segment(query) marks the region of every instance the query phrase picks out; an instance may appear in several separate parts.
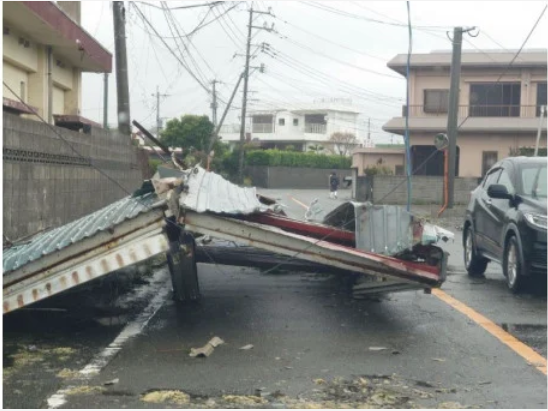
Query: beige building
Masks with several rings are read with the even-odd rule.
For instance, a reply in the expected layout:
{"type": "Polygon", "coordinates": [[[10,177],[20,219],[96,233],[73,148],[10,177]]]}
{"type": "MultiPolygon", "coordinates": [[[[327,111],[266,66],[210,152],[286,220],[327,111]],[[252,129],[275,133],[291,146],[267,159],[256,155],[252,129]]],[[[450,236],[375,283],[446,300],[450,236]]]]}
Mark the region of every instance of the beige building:
{"type": "Polygon", "coordinates": [[[358,175],[365,175],[364,170],[370,167],[383,167],[389,170],[393,174],[400,175],[404,174],[403,166],[404,162],[405,152],[403,148],[393,148],[374,147],[370,148],[359,148],[354,150],[352,156],[352,168],[358,170],[358,175]]]}
{"type": "MultiPolygon", "coordinates": [[[[458,115],[457,166],[457,175],[464,177],[481,177],[494,162],[513,154],[517,148],[534,146],[539,125],[540,106],[547,104],[547,50],[523,50],[512,63],[516,51],[463,51],[458,115]]],[[[411,59],[410,74],[410,106],[403,108],[401,116],[393,118],[382,127],[386,132],[405,135],[405,112],[409,110],[409,122],[412,168],[418,167],[435,149],[434,138],[437,133],[446,132],[451,58],[451,52],[432,52],[428,54],[414,54],[411,59]]],[[[443,153],[439,152],[415,173],[421,175],[443,175],[443,153]]],[[[388,67],[402,75],[406,75],[407,54],[399,54],[388,63],[388,67]]],[[[542,124],[541,146],[546,148],[546,115],[542,124]]]]}
{"type": "Polygon", "coordinates": [[[11,1],[3,3],[3,101],[4,110],[37,119],[32,113],[33,109],[50,123],[93,123],[80,117],[82,103],[82,72],[112,72],[112,55],[80,26],[81,1],[51,2],[11,1]],[[20,98],[33,108],[31,110],[21,102],[20,98]]]}

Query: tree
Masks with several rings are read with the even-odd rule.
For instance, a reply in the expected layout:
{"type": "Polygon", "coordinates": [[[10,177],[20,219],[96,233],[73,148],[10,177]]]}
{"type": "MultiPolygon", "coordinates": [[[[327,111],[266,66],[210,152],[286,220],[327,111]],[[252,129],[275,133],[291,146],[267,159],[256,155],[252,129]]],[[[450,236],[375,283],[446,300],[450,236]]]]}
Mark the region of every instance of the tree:
{"type": "Polygon", "coordinates": [[[180,119],[176,118],[168,121],[165,128],[160,135],[160,141],[170,147],[183,148],[184,151],[193,150],[203,152],[208,148],[214,130],[214,126],[207,116],[187,115],[182,115],[180,119]]]}
{"type": "Polygon", "coordinates": [[[315,152],[316,154],[324,150],[324,147],[322,145],[318,144],[314,145],[307,146],[309,147],[307,148],[311,151],[315,152]]]}
{"type": "Polygon", "coordinates": [[[336,152],[337,152],[342,156],[348,156],[350,153],[353,147],[357,145],[357,138],[354,133],[346,132],[334,132],[330,137],[329,141],[332,142],[336,152]]]}

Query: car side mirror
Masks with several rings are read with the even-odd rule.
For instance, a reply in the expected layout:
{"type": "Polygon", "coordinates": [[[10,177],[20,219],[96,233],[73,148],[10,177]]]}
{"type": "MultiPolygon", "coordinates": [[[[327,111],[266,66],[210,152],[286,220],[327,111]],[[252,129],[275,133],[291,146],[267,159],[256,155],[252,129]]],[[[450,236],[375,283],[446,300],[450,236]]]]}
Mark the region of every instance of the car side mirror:
{"type": "Polygon", "coordinates": [[[506,199],[511,200],[515,197],[514,196],[508,192],[506,186],[499,184],[493,184],[488,187],[487,193],[489,197],[496,199],[506,199]]]}

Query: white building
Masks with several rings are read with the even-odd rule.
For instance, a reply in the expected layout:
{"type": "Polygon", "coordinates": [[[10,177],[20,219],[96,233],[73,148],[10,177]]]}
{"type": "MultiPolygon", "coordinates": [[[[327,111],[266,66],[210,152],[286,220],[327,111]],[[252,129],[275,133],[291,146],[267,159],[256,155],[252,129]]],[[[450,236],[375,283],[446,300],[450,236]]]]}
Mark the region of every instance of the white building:
{"type": "MultiPolygon", "coordinates": [[[[246,122],[246,138],[247,142],[253,142],[263,148],[275,148],[282,149],[292,145],[296,151],[307,151],[319,145],[323,146],[323,152],[337,152],[329,142],[330,136],[336,132],[346,132],[354,134],[357,138],[357,145],[363,144],[360,134],[358,118],[360,112],[351,106],[338,103],[326,102],[317,102],[307,107],[291,108],[284,108],[269,110],[256,110],[250,112],[246,122]]],[[[236,124],[230,124],[222,126],[219,134],[223,141],[233,146],[239,143],[240,137],[240,126],[236,124]]]]}

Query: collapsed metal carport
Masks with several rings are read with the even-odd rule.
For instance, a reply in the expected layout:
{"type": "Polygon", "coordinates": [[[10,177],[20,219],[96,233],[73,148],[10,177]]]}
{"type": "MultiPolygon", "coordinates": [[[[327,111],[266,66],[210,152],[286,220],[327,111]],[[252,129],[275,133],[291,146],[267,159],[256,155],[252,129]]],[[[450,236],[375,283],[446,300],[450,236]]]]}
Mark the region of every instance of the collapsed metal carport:
{"type": "MultiPolygon", "coordinates": [[[[353,203],[344,204],[326,217],[325,224],[298,221],[285,216],[280,205],[257,194],[256,189],[239,187],[198,166],[175,174],[180,177],[156,178],[147,182],[133,195],[61,227],[37,235],[24,243],[5,248],[3,256],[3,310],[5,314],[42,300],[162,253],[166,253],[176,300],[194,300],[200,297],[198,282],[196,238],[205,235],[273,253],[281,264],[297,261],[310,263],[311,267],[328,267],[335,273],[346,272],[359,274],[365,279],[359,286],[363,292],[387,292],[410,289],[429,289],[440,286],[445,279],[446,253],[432,244],[437,240],[435,230],[398,207],[353,203]]],[[[247,259],[244,251],[239,261],[232,259],[233,265],[255,265],[252,258],[247,259]]]]}

